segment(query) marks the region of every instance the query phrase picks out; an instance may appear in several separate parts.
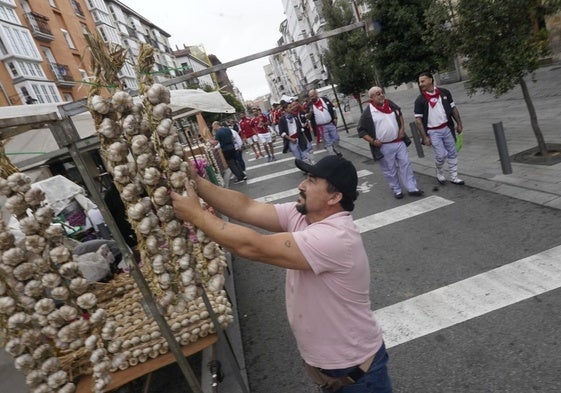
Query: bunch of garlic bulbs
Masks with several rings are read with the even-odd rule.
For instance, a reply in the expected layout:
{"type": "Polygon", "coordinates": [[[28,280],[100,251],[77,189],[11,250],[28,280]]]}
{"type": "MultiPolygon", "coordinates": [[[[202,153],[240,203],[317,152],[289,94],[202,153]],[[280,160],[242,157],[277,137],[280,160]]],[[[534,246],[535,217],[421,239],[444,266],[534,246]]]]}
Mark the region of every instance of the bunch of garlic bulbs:
{"type": "MultiPolygon", "coordinates": [[[[104,320],[88,317],[99,312],[96,296],[88,290],[88,284],[80,272],[78,264],[72,261],[72,252],[63,245],[64,230],[58,225],[51,225],[55,213],[49,206],[41,206],[45,198],[43,191],[31,187],[29,177],[22,173],[14,173],[6,179],[0,178],[0,192],[11,201],[19,200],[22,206],[14,207],[14,202],[7,210],[18,218],[20,229],[25,236],[25,241],[19,246],[15,244],[15,237],[8,230],[4,223],[0,221],[0,313],[7,317],[5,324],[7,342],[5,348],[15,359],[15,366],[26,374],[26,381],[33,392],[47,392],[54,391],[73,392],[75,387],[68,375],[68,370],[62,369],[57,354],[81,349],[84,345],[84,339],[103,326],[104,320]]],[[[108,380],[108,372],[99,375],[98,391],[102,391],[108,380]]]]}

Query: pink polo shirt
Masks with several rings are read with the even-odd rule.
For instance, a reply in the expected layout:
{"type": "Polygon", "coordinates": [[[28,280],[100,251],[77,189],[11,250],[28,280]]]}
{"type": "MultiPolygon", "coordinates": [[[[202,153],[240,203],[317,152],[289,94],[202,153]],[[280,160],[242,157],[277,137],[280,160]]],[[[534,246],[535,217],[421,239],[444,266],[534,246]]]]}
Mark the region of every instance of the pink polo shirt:
{"type": "Polygon", "coordinates": [[[304,216],[295,210],[295,202],[275,205],[280,224],[285,231],[292,232],[298,246],[312,268],[312,271],[287,270],[285,291],[288,320],[295,336],[300,354],[309,365],[326,369],[337,369],[359,365],[378,351],[383,341],[381,329],[372,315],[369,293],[370,277],[369,263],[360,234],[349,212],[340,212],[316,223],[308,224],[304,216]]]}

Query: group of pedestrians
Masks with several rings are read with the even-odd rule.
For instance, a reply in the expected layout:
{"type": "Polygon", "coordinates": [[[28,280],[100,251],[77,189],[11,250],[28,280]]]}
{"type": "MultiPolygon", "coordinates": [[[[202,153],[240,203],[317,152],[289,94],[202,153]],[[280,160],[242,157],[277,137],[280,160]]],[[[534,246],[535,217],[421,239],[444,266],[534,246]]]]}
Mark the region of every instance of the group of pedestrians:
{"type": "MultiPolygon", "coordinates": [[[[386,99],[384,91],[380,86],[374,86],[368,92],[370,100],[368,107],[361,115],[358,125],[359,136],[369,143],[373,159],[379,162],[382,173],[395,198],[400,199],[404,197],[402,185],[410,196],[421,196],[425,193],[418,188],[408,155],[407,146],[410,141],[405,132],[404,119],[399,106],[390,100],[386,99]]],[[[433,75],[428,72],[423,72],[417,77],[421,93],[417,98],[414,105],[415,123],[424,145],[433,147],[435,157],[436,179],[442,185],[446,184],[447,179],[444,173],[444,165],[447,161],[450,183],[457,185],[465,185],[464,181],[458,177],[458,165],[456,143],[456,133],[461,134],[463,130],[460,116],[451,94],[447,89],[436,87],[433,75]]]]}

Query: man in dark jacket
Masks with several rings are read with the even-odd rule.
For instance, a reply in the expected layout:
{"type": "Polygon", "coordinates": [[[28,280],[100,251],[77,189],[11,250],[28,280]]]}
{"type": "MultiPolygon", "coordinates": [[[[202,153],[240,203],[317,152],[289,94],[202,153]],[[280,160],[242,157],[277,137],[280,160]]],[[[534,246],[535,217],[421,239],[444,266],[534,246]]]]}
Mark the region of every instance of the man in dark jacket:
{"type": "Polygon", "coordinates": [[[458,185],[465,185],[464,181],[458,178],[458,164],[455,140],[455,131],[459,134],[463,133],[463,128],[459,113],[451,94],[447,89],[435,87],[433,75],[428,72],[421,72],[418,81],[421,93],[416,100],[414,106],[415,122],[424,144],[428,146],[433,146],[435,156],[436,176],[439,184],[445,184],[447,180],[443,172],[444,164],[447,160],[450,177],[450,183],[458,185]]]}
{"type": "Polygon", "coordinates": [[[232,131],[226,126],[221,127],[219,122],[216,121],[212,123],[212,127],[214,134],[214,139],[209,142],[215,146],[219,145],[226,161],[231,171],[236,177],[235,184],[240,183],[247,179],[238,163],[236,153],[232,131]]]}
{"type": "Polygon", "coordinates": [[[283,138],[284,144],[283,154],[290,150],[295,158],[303,161],[307,163],[312,164],[310,153],[312,147],[304,132],[304,128],[299,117],[299,107],[296,102],[288,103],[283,102],[278,124],[279,128],[279,135],[283,138]]]}

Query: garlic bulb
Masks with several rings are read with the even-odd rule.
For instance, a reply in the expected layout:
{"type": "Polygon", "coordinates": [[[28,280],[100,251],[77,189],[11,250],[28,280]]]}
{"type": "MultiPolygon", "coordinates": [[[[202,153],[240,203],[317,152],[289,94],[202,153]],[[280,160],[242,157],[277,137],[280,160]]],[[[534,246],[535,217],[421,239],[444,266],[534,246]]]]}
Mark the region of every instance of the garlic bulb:
{"type": "Polygon", "coordinates": [[[79,266],[79,264],[75,262],[67,262],[60,266],[59,271],[60,275],[65,278],[67,279],[71,279],[81,274],[79,266]]]}
{"type": "Polygon", "coordinates": [[[92,350],[95,348],[96,348],[98,341],[99,343],[100,338],[98,335],[92,334],[94,335],[90,335],[85,341],[84,344],[87,349],[92,350]]]}
{"type": "Polygon", "coordinates": [[[11,329],[20,329],[24,327],[31,322],[31,317],[25,313],[21,312],[12,315],[8,320],[8,327],[11,329]]]}
{"type": "Polygon", "coordinates": [[[177,261],[177,262],[179,266],[182,270],[186,270],[190,268],[191,267],[190,262],[190,255],[188,254],[184,254],[184,255],[180,257],[177,261]]]}
{"type": "Polygon", "coordinates": [[[15,236],[10,232],[0,232],[0,250],[6,250],[14,246],[15,240],[15,236]]]}
{"type": "Polygon", "coordinates": [[[131,167],[126,164],[122,164],[124,165],[118,165],[114,167],[113,172],[113,176],[115,180],[116,181],[121,184],[128,184],[130,183],[132,178],[134,177],[135,173],[131,171],[131,167]]]}
{"type": "Polygon", "coordinates": [[[153,200],[156,205],[161,206],[167,205],[169,203],[170,199],[167,188],[162,186],[155,189],[152,195],[153,200]]]}
{"type": "Polygon", "coordinates": [[[32,254],[29,259],[29,261],[33,264],[35,269],[35,273],[40,275],[49,273],[51,270],[51,264],[49,260],[47,259],[42,258],[41,256],[36,254],[32,254]]]}
{"type": "Polygon", "coordinates": [[[16,309],[16,305],[17,305],[16,301],[11,297],[6,296],[0,298],[0,314],[9,315],[13,314],[16,309]]]}
{"type": "Polygon", "coordinates": [[[44,287],[53,289],[61,284],[61,278],[58,274],[52,273],[48,273],[42,277],[41,281],[44,287]]]}
{"type": "Polygon", "coordinates": [[[144,203],[140,202],[139,202],[132,205],[131,204],[127,210],[127,213],[128,217],[132,219],[137,221],[143,219],[146,215],[149,212],[144,203]]]}
{"type": "Polygon", "coordinates": [[[71,252],[64,246],[59,246],[54,248],[49,252],[49,256],[52,262],[55,263],[63,263],[68,261],[71,260],[71,252]]]}
{"type": "Polygon", "coordinates": [[[13,192],[20,193],[26,193],[31,187],[31,178],[25,174],[21,172],[16,172],[18,173],[14,173],[7,178],[8,186],[11,188],[13,192]]]}
{"type": "Polygon", "coordinates": [[[9,196],[13,193],[13,192],[7,180],[1,177],[0,178],[0,195],[9,196]]]}
{"type": "Polygon", "coordinates": [[[34,350],[32,355],[35,360],[41,360],[49,357],[52,356],[52,352],[53,352],[50,344],[42,344],[34,350]]]}
{"type": "Polygon", "coordinates": [[[49,298],[44,298],[40,300],[35,304],[35,310],[38,314],[45,315],[46,315],[52,312],[55,308],[55,304],[53,300],[49,298]]]}
{"type": "Polygon", "coordinates": [[[10,266],[17,266],[17,265],[25,260],[25,255],[24,251],[18,248],[11,248],[3,253],[2,256],[2,261],[6,264],[10,266]]]}
{"type": "Polygon", "coordinates": [[[68,379],[68,376],[66,372],[62,370],[61,370],[51,374],[48,378],[47,383],[50,388],[55,389],[67,383],[68,379]]]}
{"type": "Polygon", "coordinates": [[[115,123],[111,118],[105,117],[107,118],[104,118],[100,125],[98,129],[98,132],[108,139],[113,139],[117,137],[118,135],[118,131],[116,128],[115,123]]]}
{"type": "Polygon", "coordinates": [[[32,278],[34,273],[34,268],[33,264],[26,262],[25,263],[21,263],[21,264],[14,268],[13,273],[14,276],[17,280],[22,281],[26,281],[32,278]]]}
{"type": "Polygon", "coordinates": [[[147,90],[146,95],[149,101],[152,105],[156,105],[162,103],[170,104],[170,93],[168,89],[164,86],[160,84],[155,83],[147,90]]]}
{"type": "Polygon", "coordinates": [[[161,137],[164,138],[168,136],[172,130],[173,120],[169,118],[165,118],[161,120],[156,129],[157,134],[161,137]]]}
{"type": "Polygon", "coordinates": [[[110,109],[110,106],[108,102],[102,97],[98,95],[96,95],[92,97],[91,101],[91,105],[95,111],[99,113],[100,114],[104,115],[108,113],[110,109]]]}
{"type": "Polygon", "coordinates": [[[136,157],[135,161],[139,170],[142,170],[154,165],[155,163],[154,156],[150,153],[142,153],[136,157]]]}
{"type": "Polygon", "coordinates": [[[45,195],[44,191],[38,188],[32,188],[26,192],[24,196],[25,201],[29,204],[28,205],[32,207],[36,207],[40,205],[45,199],[45,195]]]}
{"type": "Polygon", "coordinates": [[[58,225],[52,225],[47,228],[44,232],[44,237],[49,240],[52,242],[50,243],[58,244],[62,242],[64,234],[64,230],[63,230],[62,226],[57,224],[58,225]]]}
{"type": "Polygon", "coordinates": [[[161,178],[161,172],[155,167],[150,167],[145,169],[142,181],[143,180],[144,184],[150,186],[155,186],[160,182],[161,178]]]}
{"type": "Polygon", "coordinates": [[[74,393],[76,390],[76,385],[73,383],[72,382],[68,382],[63,386],[59,387],[57,393],[74,393]]]}
{"type": "Polygon", "coordinates": [[[188,244],[186,239],[182,237],[177,237],[173,239],[172,244],[172,254],[174,255],[181,256],[187,253],[187,244],[188,244]]]}
{"type": "Polygon", "coordinates": [[[93,313],[90,317],[90,322],[95,325],[99,325],[105,321],[107,317],[107,313],[104,309],[98,308],[93,313]]]}
{"type": "Polygon", "coordinates": [[[194,284],[192,284],[185,287],[182,294],[183,297],[185,301],[190,301],[194,300],[197,296],[198,292],[197,286],[194,284]]]}
{"type": "Polygon", "coordinates": [[[191,269],[187,269],[180,274],[180,279],[184,287],[185,286],[186,287],[193,283],[194,275],[194,271],[191,269]]]}
{"type": "Polygon", "coordinates": [[[32,280],[26,283],[24,291],[25,295],[32,297],[38,297],[44,294],[44,288],[40,280],[32,280]]]}
{"type": "Polygon", "coordinates": [[[121,198],[129,203],[137,200],[141,192],[137,185],[136,185],[132,183],[126,185],[121,192],[121,198]]]}
{"type": "Polygon", "coordinates": [[[165,205],[160,207],[157,211],[157,215],[161,222],[165,223],[170,221],[175,218],[175,212],[172,205],[165,205]]]}
{"type": "Polygon", "coordinates": [[[77,317],[78,319],[78,310],[72,306],[64,305],[60,307],[59,312],[60,316],[66,321],[69,322],[74,321],[77,317]]]}
{"type": "Polygon", "coordinates": [[[179,171],[172,173],[172,174],[170,178],[170,182],[174,188],[179,189],[183,189],[185,186],[185,182],[187,179],[187,174],[183,172],[179,171]]]}
{"type": "Polygon", "coordinates": [[[19,356],[15,359],[14,364],[15,368],[19,370],[30,371],[35,367],[35,361],[31,355],[29,354],[24,354],[19,356]]]}
{"type": "Polygon", "coordinates": [[[224,285],[224,280],[225,280],[223,275],[218,274],[211,277],[207,284],[208,289],[212,292],[214,292],[218,291],[222,289],[224,285]]]}
{"type": "Polygon", "coordinates": [[[164,103],[161,103],[154,106],[152,113],[153,118],[156,120],[160,120],[166,117],[171,117],[172,112],[171,107],[164,103]]]}
{"type": "Polygon", "coordinates": [[[96,305],[97,301],[97,300],[96,296],[92,293],[86,293],[80,296],[76,299],[77,305],[83,309],[84,309],[88,310],[92,308],[96,305]]]}
{"type": "Polygon", "coordinates": [[[48,206],[46,206],[39,208],[35,213],[35,217],[36,219],[40,224],[47,225],[51,223],[54,217],[54,212],[52,208],[48,206]]]}
{"type": "Polygon", "coordinates": [[[167,153],[171,154],[175,153],[175,145],[178,141],[178,139],[177,135],[167,135],[162,142],[162,146],[167,153]]]}
{"type": "Polygon", "coordinates": [[[41,254],[45,248],[47,243],[47,240],[43,237],[39,235],[31,235],[26,237],[25,243],[27,250],[33,253],[37,254],[41,254]]]}
{"type": "Polygon", "coordinates": [[[118,112],[123,112],[127,110],[131,110],[133,106],[133,100],[132,98],[127,92],[123,91],[118,91],[113,95],[112,100],[112,104],[114,109],[118,112]]]}
{"type": "Polygon", "coordinates": [[[35,217],[31,216],[30,217],[26,217],[20,220],[19,219],[20,230],[26,235],[33,235],[38,233],[40,229],[41,228],[39,223],[36,219],[35,217]]]}
{"type": "Polygon", "coordinates": [[[126,135],[131,136],[138,134],[138,122],[135,116],[131,114],[127,116],[126,116],[124,120],[122,125],[123,131],[126,135]]]}
{"type": "Polygon", "coordinates": [[[215,242],[211,241],[204,246],[203,250],[203,254],[205,258],[209,259],[213,259],[216,255],[217,244],[215,242]]]}
{"type": "Polygon", "coordinates": [[[174,219],[164,225],[164,231],[167,236],[172,237],[177,237],[181,234],[183,226],[180,222],[174,219]]]}
{"type": "Polygon", "coordinates": [[[121,162],[125,160],[127,156],[128,152],[128,148],[126,144],[127,143],[119,142],[115,142],[111,144],[107,150],[108,158],[110,161],[117,162],[121,162]]]}
{"type": "Polygon", "coordinates": [[[32,370],[26,377],[26,383],[30,388],[34,388],[38,386],[46,381],[46,374],[43,372],[39,370],[32,370]]]}
{"type": "Polygon", "coordinates": [[[23,195],[19,194],[15,194],[7,198],[5,203],[5,207],[8,212],[16,216],[21,216],[26,213],[27,207],[27,203],[26,203],[23,195]]]}
{"type": "Polygon", "coordinates": [[[177,155],[173,155],[169,158],[168,162],[168,166],[171,171],[177,171],[181,169],[181,164],[183,163],[183,159],[179,156],[177,155]]]}
{"type": "Polygon", "coordinates": [[[86,279],[82,277],[77,277],[73,279],[72,279],[70,283],[69,287],[71,291],[77,294],[81,294],[83,293],[87,290],[89,285],[86,279]]]}

